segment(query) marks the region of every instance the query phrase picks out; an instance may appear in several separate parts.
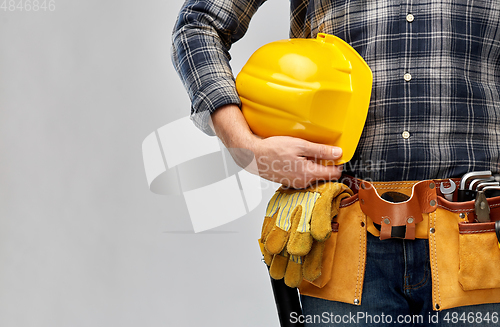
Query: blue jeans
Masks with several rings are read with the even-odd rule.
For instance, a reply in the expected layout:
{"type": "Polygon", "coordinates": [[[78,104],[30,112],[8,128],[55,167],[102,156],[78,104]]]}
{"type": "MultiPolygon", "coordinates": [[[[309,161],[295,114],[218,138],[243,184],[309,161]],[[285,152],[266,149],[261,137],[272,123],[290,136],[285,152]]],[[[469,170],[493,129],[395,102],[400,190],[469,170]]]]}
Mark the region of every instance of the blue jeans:
{"type": "Polygon", "coordinates": [[[431,272],[429,258],[428,240],[411,240],[391,239],[382,241],[368,233],[367,240],[367,255],[366,268],[361,305],[356,306],[351,304],[330,301],[302,295],[303,316],[299,318],[304,321],[306,326],[341,326],[348,325],[373,326],[500,326],[500,304],[486,304],[448,309],[438,312],[432,310],[432,293],[431,272]]]}

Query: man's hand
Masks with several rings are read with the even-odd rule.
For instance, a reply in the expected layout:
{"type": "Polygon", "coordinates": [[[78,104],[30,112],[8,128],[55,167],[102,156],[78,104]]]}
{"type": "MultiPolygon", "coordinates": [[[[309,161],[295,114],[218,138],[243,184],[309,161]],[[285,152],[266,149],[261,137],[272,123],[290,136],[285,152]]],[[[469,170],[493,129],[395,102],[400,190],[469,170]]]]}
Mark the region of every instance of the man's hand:
{"type": "Polygon", "coordinates": [[[318,180],[335,180],[341,178],[342,166],[329,165],[325,166],[317,162],[321,160],[335,160],[341,158],[342,150],[336,147],[313,143],[302,139],[284,136],[279,136],[262,139],[252,133],[239,108],[235,105],[228,105],[218,109],[212,116],[213,125],[216,133],[231,153],[238,164],[244,159],[240,157],[241,152],[230,150],[234,149],[248,149],[253,153],[256,159],[258,168],[258,174],[264,178],[294,188],[303,188],[318,180]]]}
{"type": "Polygon", "coordinates": [[[322,180],[326,181],[339,179],[342,171],[342,166],[337,166],[331,165],[327,166],[317,163],[318,159],[329,160],[339,159],[343,152],[340,148],[323,145],[310,142],[297,138],[282,136],[277,136],[255,141],[251,149],[255,155],[260,176],[266,179],[288,186],[295,188],[303,188],[318,180],[322,180]]]}

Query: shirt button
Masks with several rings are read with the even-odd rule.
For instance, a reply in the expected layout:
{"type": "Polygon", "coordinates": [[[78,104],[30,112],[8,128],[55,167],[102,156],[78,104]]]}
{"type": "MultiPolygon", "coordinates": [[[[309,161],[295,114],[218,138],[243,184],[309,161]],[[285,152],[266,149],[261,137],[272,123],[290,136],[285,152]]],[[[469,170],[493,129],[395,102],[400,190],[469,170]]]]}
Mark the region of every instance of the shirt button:
{"type": "Polygon", "coordinates": [[[408,14],[406,17],[406,20],[411,23],[412,22],[414,21],[414,16],[412,14],[408,14]]]}
{"type": "Polygon", "coordinates": [[[402,136],[404,139],[408,139],[410,137],[410,133],[408,131],[404,131],[402,134],[402,136]]]}
{"type": "Polygon", "coordinates": [[[404,73],[404,80],[408,82],[409,81],[412,79],[412,75],[410,73],[406,73],[405,75],[404,73]]]}

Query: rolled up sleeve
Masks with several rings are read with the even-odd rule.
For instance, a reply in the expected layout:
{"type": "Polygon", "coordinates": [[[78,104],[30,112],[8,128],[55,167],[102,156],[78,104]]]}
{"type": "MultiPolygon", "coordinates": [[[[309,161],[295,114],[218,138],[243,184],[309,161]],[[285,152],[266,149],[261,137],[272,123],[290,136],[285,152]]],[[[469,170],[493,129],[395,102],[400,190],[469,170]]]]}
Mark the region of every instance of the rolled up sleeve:
{"type": "Polygon", "coordinates": [[[232,44],[241,38],[245,34],[252,16],[265,0],[243,1],[215,0],[210,1],[188,0],[183,6],[177,19],[172,38],[172,61],[187,91],[191,101],[191,117],[196,126],[209,135],[215,135],[209,124],[210,114],[223,105],[232,104],[241,105],[240,100],[236,91],[234,75],[231,70],[229,62],[231,58],[229,52],[232,44]]]}

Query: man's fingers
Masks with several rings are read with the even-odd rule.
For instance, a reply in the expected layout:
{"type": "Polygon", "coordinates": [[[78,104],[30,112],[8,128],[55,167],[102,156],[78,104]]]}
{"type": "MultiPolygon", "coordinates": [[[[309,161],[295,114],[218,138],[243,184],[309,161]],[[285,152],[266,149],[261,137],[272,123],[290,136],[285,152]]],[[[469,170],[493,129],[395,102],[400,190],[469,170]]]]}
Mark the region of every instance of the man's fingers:
{"type": "Polygon", "coordinates": [[[318,159],[335,160],[339,159],[342,155],[342,149],[338,147],[320,144],[304,141],[301,147],[301,155],[311,158],[318,159]]]}

